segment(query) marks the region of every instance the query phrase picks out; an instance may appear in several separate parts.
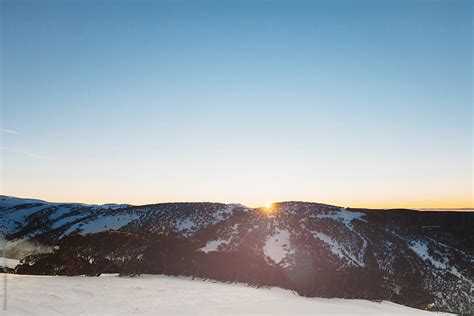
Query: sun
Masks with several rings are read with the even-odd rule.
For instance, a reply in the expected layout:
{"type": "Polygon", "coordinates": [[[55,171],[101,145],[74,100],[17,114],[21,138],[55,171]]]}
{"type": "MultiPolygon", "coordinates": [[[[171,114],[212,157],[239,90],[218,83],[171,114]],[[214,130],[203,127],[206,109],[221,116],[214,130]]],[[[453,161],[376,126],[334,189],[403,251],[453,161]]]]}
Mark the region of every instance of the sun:
{"type": "Polygon", "coordinates": [[[272,202],[265,202],[263,205],[262,209],[261,207],[260,209],[263,215],[268,216],[270,216],[274,214],[276,210],[272,202]]]}
{"type": "Polygon", "coordinates": [[[265,202],[264,205],[264,207],[268,209],[272,208],[273,203],[271,202],[265,202]]]}

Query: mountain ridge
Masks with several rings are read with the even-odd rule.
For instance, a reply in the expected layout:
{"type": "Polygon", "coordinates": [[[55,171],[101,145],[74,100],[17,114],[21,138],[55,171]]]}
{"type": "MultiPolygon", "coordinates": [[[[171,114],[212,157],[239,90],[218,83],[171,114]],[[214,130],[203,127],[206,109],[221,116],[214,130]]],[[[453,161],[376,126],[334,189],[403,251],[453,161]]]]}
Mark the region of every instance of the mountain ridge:
{"type": "Polygon", "coordinates": [[[66,275],[114,273],[133,275],[144,273],[199,276],[226,281],[237,281],[262,286],[277,286],[293,290],[304,296],[356,298],[375,300],[388,300],[422,309],[432,302],[437,310],[451,312],[472,312],[474,245],[471,233],[474,229],[474,212],[438,212],[403,210],[374,210],[342,207],[312,202],[289,201],[273,203],[271,208],[251,208],[238,204],[198,202],[176,202],[141,205],[89,205],[77,203],[53,203],[35,200],[24,200],[0,196],[0,232],[10,243],[31,242],[46,246],[49,250],[42,253],[30,253],[16,269],[15,273],[66,275]]]}
{"type": "MultiPolygon", "coordinates": [[[[209,203],[226,204],[228,205],[233,204],[252,209],[264,208],[264,206],[251,207],[240,203],[234,202],[204,201],[172,201],[153,203],[138,204],[122,203],[116,203],[112,202],[108,203],[88,203],[72,201],[60,201],[62,202],[44,200],[44,199],[21,197],[9,195],[0,195],[0,201],[3,199],[12,199],[20,201],[23,200],[35,201],[39,203],[62,204],[78,204],[92,206],[122,205],[134,207],[178,203],[209,203]]],[[[468,211],[466,212],[474,211],[474,208],[468,207],[444,208],[437,207],[423,208],[398,207],[386,208],[381,208],[345,206],[319,202],[298,200],[285,200],[283,201],[278,201],[272,202],[272,204],[291,203],[300,203],[317,204],[341,207],[353,209],[380,211],[402,210],[417,211],[463,211],[468,211]]]]}

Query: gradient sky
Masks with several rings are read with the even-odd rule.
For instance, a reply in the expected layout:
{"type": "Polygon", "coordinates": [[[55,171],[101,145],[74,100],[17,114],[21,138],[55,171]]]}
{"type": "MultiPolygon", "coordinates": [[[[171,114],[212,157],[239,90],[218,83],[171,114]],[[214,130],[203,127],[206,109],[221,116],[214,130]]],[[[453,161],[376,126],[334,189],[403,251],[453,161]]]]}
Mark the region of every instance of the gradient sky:
{"type": "Polygon", "coordinates": [[[2,194],[58,201],[77,201],[89,203],[122,202],[137,204],[172,201],[208,201],[237,202],[252,206],[262,205],[264,201],[302,200],[356,207],[473,207],[473,188],[472,29],[473,9],[471,1],[302,2],[278,1],[135,2],[87,1],[49,2],[1,1],[1,55],[2,61],[1,122],[2,194]]]}

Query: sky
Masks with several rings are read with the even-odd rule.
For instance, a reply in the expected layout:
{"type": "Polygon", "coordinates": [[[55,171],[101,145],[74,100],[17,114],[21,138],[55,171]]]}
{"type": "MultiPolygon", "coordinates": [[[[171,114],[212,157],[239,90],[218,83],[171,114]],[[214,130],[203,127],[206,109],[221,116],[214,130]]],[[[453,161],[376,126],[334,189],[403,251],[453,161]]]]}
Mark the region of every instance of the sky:
{"type": "Polygon", "coordinates": [[[473,118],[472,79],[473,7],[470,1],[163,1],[3,1],[1,5],[1,193],[7,195],[61,201],[144,204],[174,201],[212,201],[241,203],[250,206],[261,206],[267,201],[301,200],[355,207],[386,208],[446,208],[473,207],[473,118]]]}

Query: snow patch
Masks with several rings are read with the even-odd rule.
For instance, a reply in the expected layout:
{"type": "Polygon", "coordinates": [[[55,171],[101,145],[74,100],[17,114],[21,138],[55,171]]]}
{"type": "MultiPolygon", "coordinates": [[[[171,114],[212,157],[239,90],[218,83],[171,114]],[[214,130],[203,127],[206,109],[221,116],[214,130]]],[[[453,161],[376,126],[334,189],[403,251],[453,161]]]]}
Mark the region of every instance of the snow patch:
{"type": "Polygon", "coordinates": [[[327,235],[323,233],[319,232],[313,232],[313,235],[328,245],[331,252],[340,258],[349,260],[349,262],[357,266],[361,266],[362,267],[364,266],[364,262],[362,261],[357,257],[352,254],[350,250],[349,250],[343,245],[334,239],[327,235]]]}
{"type": "MultiPolygon", "coordinates": [[[[0,237],[4,237],[5,235],[14,233],[20,230],[27,225],[28,221],[28,217],[38,212],[51,206],[52,205],[46,204],[27,204],[17,210],[18,205],[11,207],[8,206],[6,210],[2,210],[2,214],[0,216],[0,237]]],[[[4,207],[3,203],[1,206],[4,207]]]]}
{"type": "Polygon", "coordinates": [[[280,230],[278,229],[276,233],[267,239],[263,248],[264,254],[265,256],[275,263],[280,264],[288,255],[294,253],[291,249],[289,239],[291,234],[286,230],[280,230]]]}
{"type": "Polygon", "coordinates": [[[347,248],[328,236],[318,232],[314,233],[317,237],[325,242],[329,245],[332,252],[337,255],[343,254],[343,256],[349,259],[349,261],[359,266],[365,266],[364,262],[364,258],[368,243],[367,238],[357,231],[353,224],[353,220],[358,220],[366,223],[368,222],[364,219],[365,213],[354,211],[350,211],[345,208],[342,208],[337,211],[334,211],[327,214],[318,214],[314,217],[321,219],[331,219],[340,222],[345,225],[348,229],[360,239],[361,245],[356,256],[347,248]],[[331,239],[323,237],[326,236],[331,239]]]}
{"type": "Polygon", "coordinates": [[[409,246],[409,248],[413,251],[420,257],[424,260],[428,260],[434,266],[439,269],[447,269],[447,258],[444,258],[444,262],[442,262],[436,259],[429,255],[428,251],[428,247],[424,242],[417,240],[419,241],[413,241],[409,246]]]}
{"type": "Polygon", "coordinates": [[[217,251],[220,245],[227,245],[230,241],[231,240],[227,240],[219,239],[220,240],[216,240],[208,241],[205,247],[198,249],[206,253],[213,251],[217,251]]]}
{"type": "Polygon", "coordinates": [[[20,261],[15,259],[8,258],[2,257],[0,257],[0,266],[1,268],[5,267],[7,268],[14,269],[19,263],[20,265],[20,261]]]}
{"type": "Polygon", "coordinates": [[[224,208],[218,211],[214,214],[214,224],[228,218],[238,206],[237,204],[229,204],[224,208]]]}
{"type": "Polygon", "coordinates": [[[314,217],[319,218],[329,218],[337,221],[341,221],[342,222],[352,230],[353,228],[352,221],[354,220],[358,220],[367,223],[366,219],[361,218],[366,215],[363,212],[349,211],[345,208],[341,208],[339,211],[328,213],[330,214],[319,214],[314,217]]]}
{"type": "Polygon", "coordinates": [[[188,237],[195,231],[196,225],[191,219],[187,218],[183,219],[181,219],[176,222],[176,224],[175,229],[179,232],[184,233],[182,234],[188,237]]]}
{"type": "Polygon", "coordinates": [[[71,226],[65,233],[65,235],[69,234],[75,231],[79,231],[81,234],[94,233],[110,230],[116,230],[126,225],[133,220],[140,218],[137,214],[114,214],[116,215],[105,216],[99,217],[91,220],[85,223],[77,223],[71,226]]]}
{"type": "Polygon", "coordinates": [[[442,262],[438,260],[429,254],[429,249],[427,244],[420,240],[416,240],[409,244],[409,248],[414,252],[421,258],[426,261],[428,261],[435,267],[441,270],[444,270],[459,278],[469,282],[471,285],[473,282],[467,278],[461,273],[458,270],[455,266],[450,264],[449,260],[445,255],[442,262]]]}
{"type": "Polygon", "coordinates": [[[65,225],[80,219],[88,215],[86,214],[78,214],[74,215],[60,218],[55,222],[51,225],[52,230],[53,229],[56,229],[61,227],[65,225]]]}

